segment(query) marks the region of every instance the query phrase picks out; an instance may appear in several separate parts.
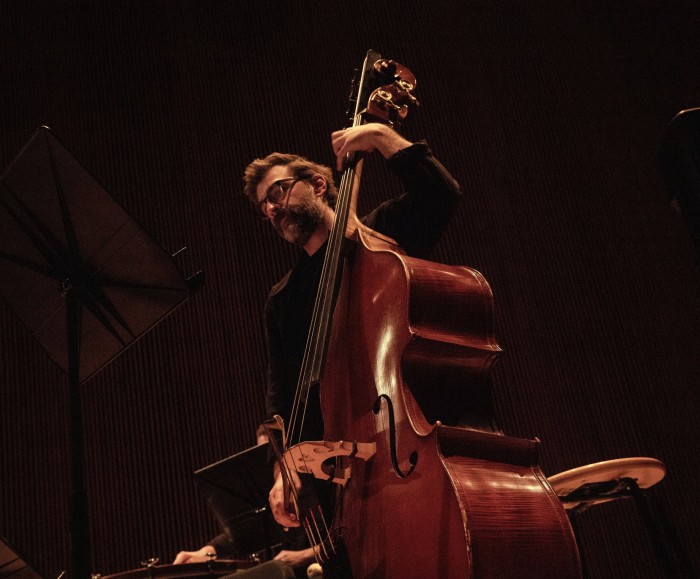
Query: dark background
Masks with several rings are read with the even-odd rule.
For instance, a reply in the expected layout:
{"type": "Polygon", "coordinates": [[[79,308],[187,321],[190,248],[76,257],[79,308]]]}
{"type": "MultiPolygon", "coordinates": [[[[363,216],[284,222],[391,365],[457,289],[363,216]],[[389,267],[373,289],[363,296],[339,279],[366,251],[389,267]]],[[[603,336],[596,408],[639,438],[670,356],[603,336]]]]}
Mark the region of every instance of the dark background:
{"type": "MultiPolygon", "coordinates": [[[[263,417],[264,359],[260,315],[267,289],[292,265],[296,252],[257,219],[241,193],[240,174],[248,162],[273,150],[297,152],[331,164],[330,132],[343,125],[350,78],[369,47],[408,66],[417,75],[420,106],[403,130],[409,139],[425,138],[462,186],[466,195],[433,259],[476,267],[489,279],[495,295],[498,339],[506,353],[492,375],[498,423],[510,435],[542,439],[541,464],[546,475],[604,460],[632,456],[661,458],[669,473],[655,489],[698,567],[698,384],[700,380],[700,286],[692,245],[682,217],[673,210],[658,170],[658,154],[666,125],[679,110],[700,106],[698,2],[555,2],[483,1],[385,2],[184,0],[108,1],[3,1],[0,22],[0,163],[7,166],[37,125],[45,124],[145,228],[171,253],[188,246],[176,259],[186,276],[203,269],[208,277],[201,292],[82,387],[94,570],[106,574],[133,569],[147,556],[170,562],[178,550],[199,548],[218,528],[194,488],[191,471],[252,445],[256,423],[263,417]]],[[[0,305],[0,532],[46,576],[55,578],[68,564],[67,506],[69,489],[67,380],[6,305],[0,305]]],[[[594,507],[580,516],[580,541],[592,578],[663,576],[639,517],[630,500],[594,507]]],[[[399,192],[398,183],[385,173],[380,159],[371,159],[364,178],[361,210],[399,192]]]]}

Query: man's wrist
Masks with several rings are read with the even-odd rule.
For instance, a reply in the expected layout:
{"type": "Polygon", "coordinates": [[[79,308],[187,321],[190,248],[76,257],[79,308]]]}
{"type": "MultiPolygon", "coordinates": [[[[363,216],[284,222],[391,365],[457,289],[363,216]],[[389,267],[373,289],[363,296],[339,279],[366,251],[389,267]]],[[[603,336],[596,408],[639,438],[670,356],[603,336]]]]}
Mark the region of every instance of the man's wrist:
{"type": "Polygon", "coordinates": [[[383,155],[385,159],[389,159],[402,150],[410,147],[412,143],[403,137],[393,129],[387,125],[377,124],[378,139],[376,145],[377,150],[383,155]]]}

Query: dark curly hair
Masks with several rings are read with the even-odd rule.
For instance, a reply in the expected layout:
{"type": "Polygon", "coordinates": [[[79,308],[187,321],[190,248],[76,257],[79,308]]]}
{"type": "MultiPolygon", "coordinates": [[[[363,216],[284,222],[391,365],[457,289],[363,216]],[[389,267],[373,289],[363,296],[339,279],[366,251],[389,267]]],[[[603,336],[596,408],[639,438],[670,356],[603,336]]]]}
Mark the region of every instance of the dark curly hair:
{"type": "Polygon", "coordinates": [[[338,192],[336,185],[334,184],[332,171],[329,167],[312,162],[298,155],[274,152],[263,158],[256,159],[247,166],[243,175],[244,193],[257,207],[258,203],[257,187],[268,171],[274,166],[289,166],[293,176],[301,179],[308,178],[315,174],[320,174],[324,179],[327,185],[324,197],[330,207],[334,207],[338,192]]]}

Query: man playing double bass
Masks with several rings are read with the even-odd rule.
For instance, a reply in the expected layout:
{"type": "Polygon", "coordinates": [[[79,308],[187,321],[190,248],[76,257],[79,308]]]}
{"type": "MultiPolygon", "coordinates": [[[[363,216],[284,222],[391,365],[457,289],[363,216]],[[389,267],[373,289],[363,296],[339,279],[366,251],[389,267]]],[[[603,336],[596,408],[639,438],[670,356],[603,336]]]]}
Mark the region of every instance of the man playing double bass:
{"type": "MultiPolygon", "coordinates": [[[[337,191],[330,168],[322,166],[295,155],[273,153],[264,158],[253,161],[246,169],[244,175],[245,193],[280,236],[303,249],[297,264],[270,291],[265,309],[266,340],[268,356],[268,388],[266,398],[266,411],[269,416],[279,415],[286,420],[290,417],[325,253],[326,243],[335,218],[334,208],[337,191]]],[[[367,227],[395,240],[410,256],[425,258],[445,229],[460,197],[459,185],[433,155],[425,142],[411,143],[388,126],[380,123],[367,123],[331,133],[337,169],[341,170],[348,154],[378,151],[387,161],[387,165],[402,181],[405,191],[401,196],[383,203],[362,219],[351,218],[348,230],[367,227]]],[[[300,440],[322,440],[324,432],[318,389],[311,389],[309,396],[300,440]]],[[[289,511],[285,502],[282,476],[278,472],[269,496],[272,513],[281,526],[291,527],[300,525],[295,515],[289,511]]]]}

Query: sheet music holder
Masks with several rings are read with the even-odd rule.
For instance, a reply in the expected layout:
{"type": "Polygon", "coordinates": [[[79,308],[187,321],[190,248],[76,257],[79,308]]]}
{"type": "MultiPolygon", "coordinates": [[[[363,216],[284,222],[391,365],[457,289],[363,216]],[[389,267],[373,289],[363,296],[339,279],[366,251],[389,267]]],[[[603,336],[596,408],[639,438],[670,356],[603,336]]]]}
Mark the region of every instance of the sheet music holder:
{"type": "Polygon", "coordinates": [[[83,433],[79,386],[86,381],[187,299],[201,275],[185,280],[168,252],[149,236],[55,137],[47,127],[40,126],[0,178],[0,295],[22,320],[49,355],[68,375],[70,419],[71,493],[70,501],[71,579],[89,579],[91,575],[87,500],[83,469],[83,433]]]}
{"type": "Polygon", "coordinates": [[[272,469],[268,462],[268,444],[266,443],[246,450],[198,470],[194,474],[198,490],[205,499],[218,520],[222,528],[242,556],[247,556],[258,553],[265,553],[264,560],[270,560],[283,540],[283,533],[270,512],[268,501],[268,494],[273,482],[272,469]]]}
{"type": "Polygon", "coordinates": [[[42,579],[41,575],[32,568],[14,549],[3,537],[0,537],[0,579],[42,579]]]}

